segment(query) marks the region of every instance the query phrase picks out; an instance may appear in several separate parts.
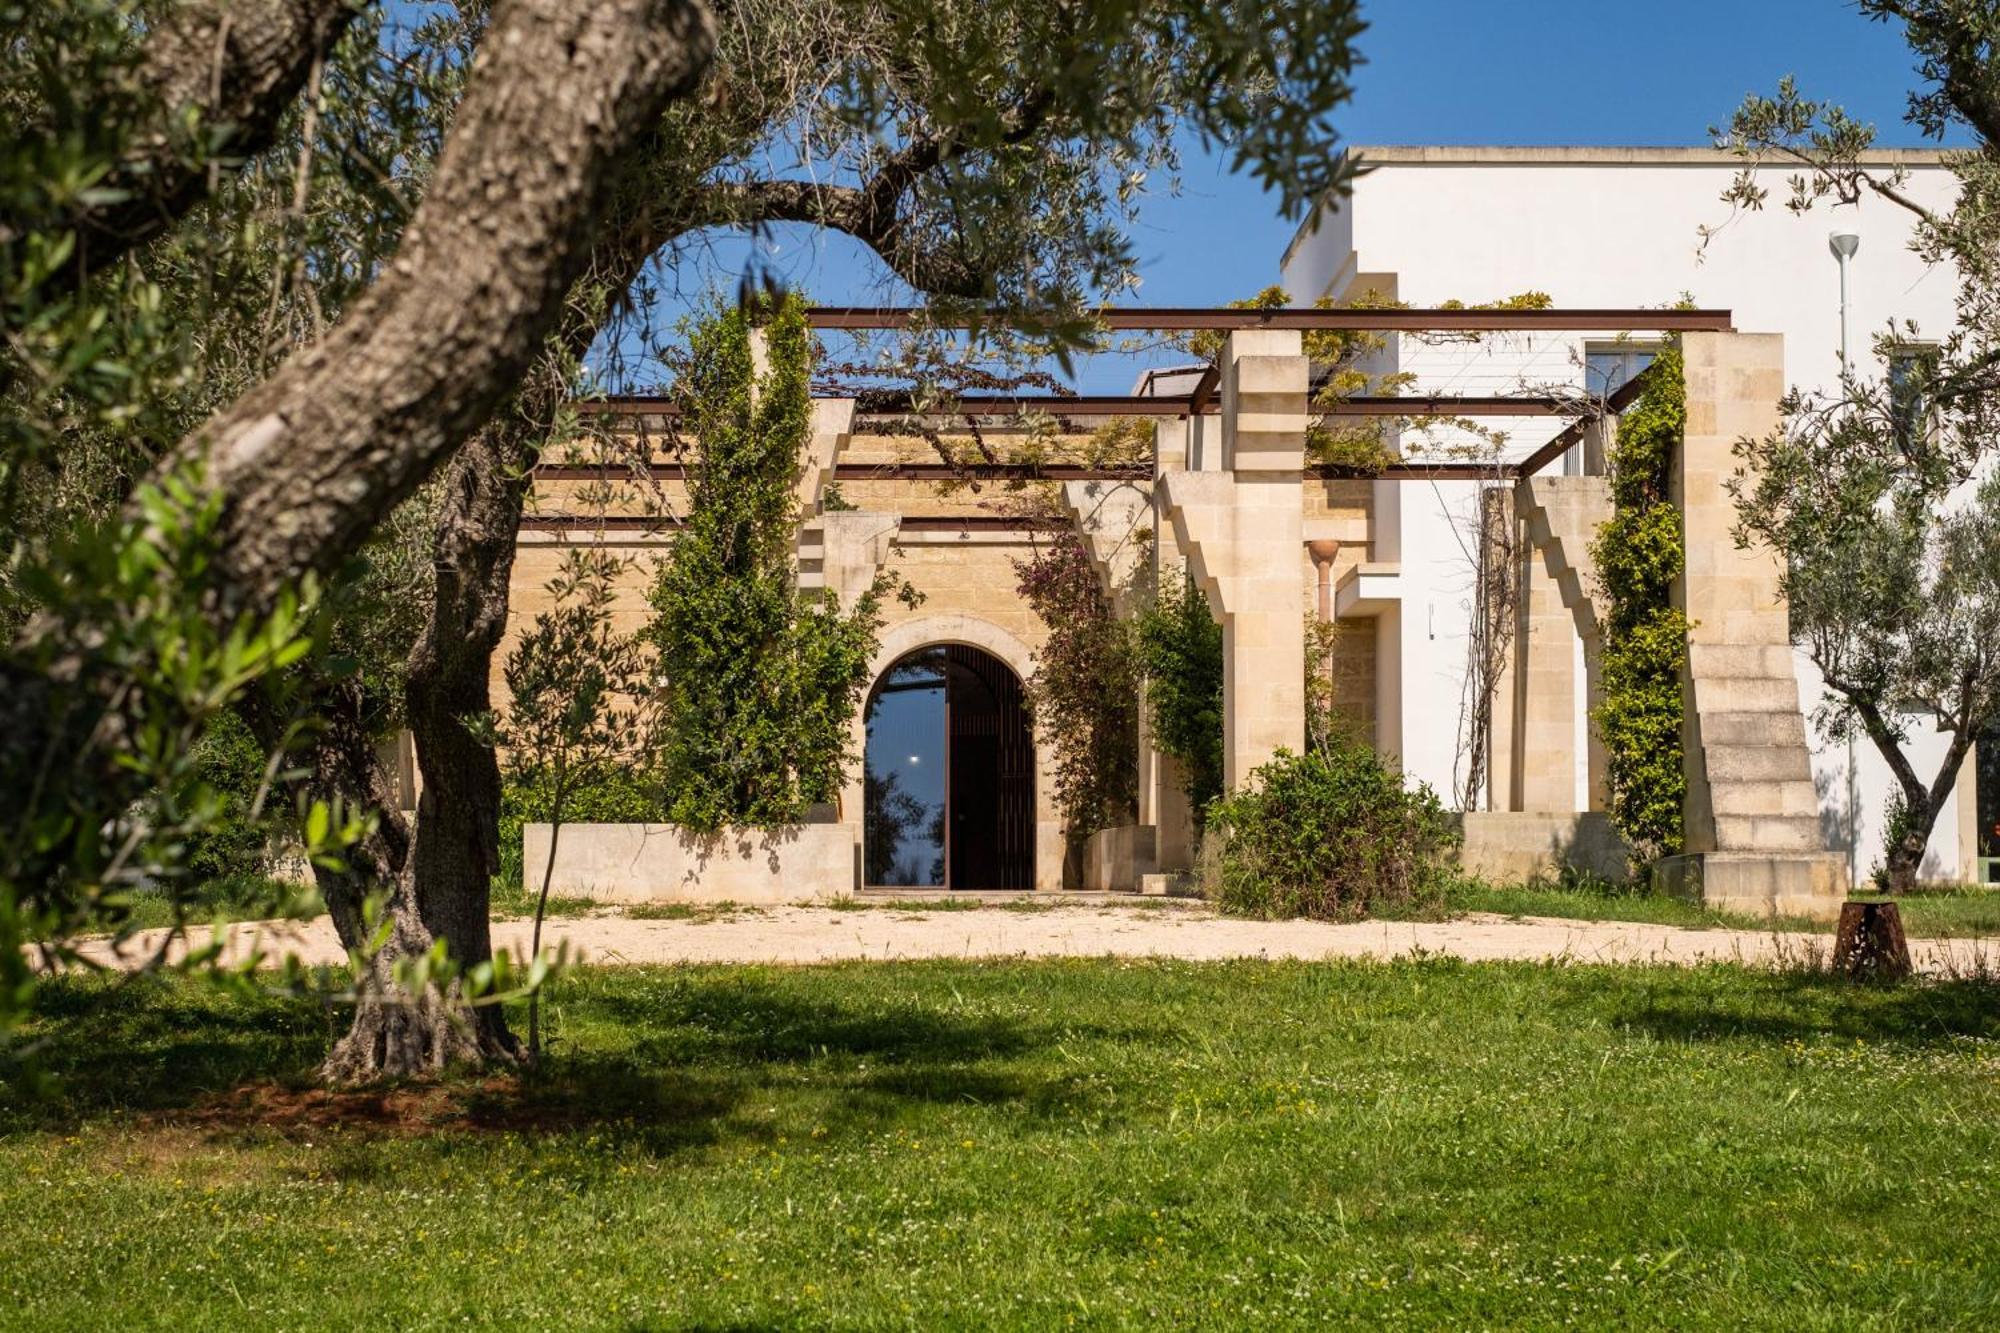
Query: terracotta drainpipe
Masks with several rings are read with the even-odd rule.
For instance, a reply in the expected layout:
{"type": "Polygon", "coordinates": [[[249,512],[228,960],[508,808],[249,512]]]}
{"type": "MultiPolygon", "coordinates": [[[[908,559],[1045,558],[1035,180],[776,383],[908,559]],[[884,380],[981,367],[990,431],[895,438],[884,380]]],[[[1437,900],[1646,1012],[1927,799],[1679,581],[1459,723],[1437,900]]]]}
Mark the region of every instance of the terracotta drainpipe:
{"type": "Polygon", "coordinates": [[[1307,543],[1308,552],[1316,567],[1318,576],[1318,617],[1324,623],[1333,619],[1331,570],[1343,543],[1337,540],[1316,540],[1307,543]]]}

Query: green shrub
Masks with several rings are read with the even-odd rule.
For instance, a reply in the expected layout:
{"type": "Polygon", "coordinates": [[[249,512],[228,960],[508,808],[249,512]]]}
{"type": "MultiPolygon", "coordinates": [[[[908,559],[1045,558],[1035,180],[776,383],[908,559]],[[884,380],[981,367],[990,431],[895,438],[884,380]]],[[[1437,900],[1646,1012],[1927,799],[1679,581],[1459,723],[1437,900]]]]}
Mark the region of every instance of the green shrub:
{"type": "MultiPolygon", "coordinates": [[[[565,801],[564,823],[640,823],[665,821],[664,796],[658,780],[650,773],[626,773],[606,782],[570,792],[565,801]]],[[[526,823],[546,821],[553,804],[553,781],[546,776],[530,783],[511,779],[503,788],[499,835],[500,884],[504,889],[519,890],[524,882],[522,831],[526,823]]]]}
{"type": "Polygon", "coordinates": [[[1336,736],[1304,756],[1284,752],[1254,773],[1249,788],[1221,800],[1211,810],[1201,874],[1206,895],[1227,913],[1267,918],[1357,919],[1383,909],[1421,909],[1442,904],[1450,876],[1449,855],[1459,836],[1454,822],[1426,784],[1412,790],[1362,742],[1336,736]]]}
{"type": "Polygon", "coordinates": [[[191,890],[217,881],[260,880],[270,861],[268,822],[251,818],[251,810],[265,770],[266,754],[238,714],[226,710],[217,714],[204,730],[193,751],[194,779],[222,798],[219,816],[188,840],[183,866],[191,890]]]}
{"type": "Polygon", "coordinates": [[[1179,577],[1161,576],[1157,598],[1138,617],[1136,639],[1154,745],[1179,761],[1197,829],[1203,828],[1208,807],[1223,791],[1223,628],[1213,619],[1203,595],[1184,572],[1179,577]]]}

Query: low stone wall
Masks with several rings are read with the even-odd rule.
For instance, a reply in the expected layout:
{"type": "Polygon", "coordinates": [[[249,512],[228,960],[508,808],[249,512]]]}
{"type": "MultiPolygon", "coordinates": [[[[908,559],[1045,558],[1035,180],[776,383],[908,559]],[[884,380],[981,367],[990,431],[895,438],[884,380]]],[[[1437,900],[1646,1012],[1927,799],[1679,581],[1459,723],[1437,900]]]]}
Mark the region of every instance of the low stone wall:
{"type": "Polygon", "coordinates": [[[1629,849],[1603,812],[1555,813],[1484,811],[1461,815],[1464,842],[1460,852],[1461,868],[1495,883],[1515,883],[1557,873],[1566,865],[1612,880],[1628,879],[1629,849]]]}
{"type": "Polygon", "coordinates": [[[1099,831],[1088,839],[1085,846],[1083,888],[1100,892],[1137,892],[1142,880],[1156,870],[1155,829],[1153,825],[1127,825],[1099,831]]]}
{"type": "MultiPolygon", "coordinates": [[[[853,828],[838,824],[807,824],[772,830],[730,830],[706,839],[670,824],[563,824],[551,884],[551,896],[585,897],[612,902],[699,902],[786,903],[851,896],[856,877],[856,850],[853,828]]],[[[538,889],[548,856],[550,825],[532,822],[523,827],[524,873],[530,889],[538,889]]]]}
{"type": "Polygon", "coordinates": [[[1837,920],[1849,889],[1845,856],[1839,853],[1796,853],[1790,854],[1712,852],[1661,858],[1650,869],[1652,891],[1698,903],[1710,909],[1755,917],[1799,917],[1824,921],[1837,920]]]}

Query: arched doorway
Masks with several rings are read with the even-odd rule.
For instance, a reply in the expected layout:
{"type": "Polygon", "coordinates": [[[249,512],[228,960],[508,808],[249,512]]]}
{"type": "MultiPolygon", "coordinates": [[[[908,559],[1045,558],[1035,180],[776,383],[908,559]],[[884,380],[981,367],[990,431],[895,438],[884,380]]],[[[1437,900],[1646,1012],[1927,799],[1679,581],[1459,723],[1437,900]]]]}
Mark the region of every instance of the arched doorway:
{"type": "Polygon", "coordinates": [[[866,710],[863,787],[863,881],[866,886],[1028,890],[1034,887],[1034,753],[1020,681],[1007,665],[979,648],[953,643],[920,648],[897,659],[883,673],[870,695],[866,710]]]}

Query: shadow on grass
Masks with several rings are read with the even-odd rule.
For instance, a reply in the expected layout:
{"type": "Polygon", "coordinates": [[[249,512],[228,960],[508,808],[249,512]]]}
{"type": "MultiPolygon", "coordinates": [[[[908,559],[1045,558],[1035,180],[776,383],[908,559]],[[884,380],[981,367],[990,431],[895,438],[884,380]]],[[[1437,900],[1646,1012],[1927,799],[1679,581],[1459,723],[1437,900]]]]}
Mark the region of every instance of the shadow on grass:
{"type": "Polygon", "coordinates": [[[1073,1023],[1057,1028],[869,994],[816,998],[749,976],[619,978],[583,974],[558,982],[550,999],[554,1040],[542,1068],[524,1075],[461,1076],[432,1083],[350,1090],[315,1088],[311,1073],[346,1016],[293,996],[228,994],[194,983],[145,982],[116,991],[91,982],[55,982],[39,997],[33,1035],[47,1037],[46,1067],[59,1083],[56,1098],[0,1109],[0,1135],[67,1130],[105,1114],[124,1113],[142,1125],[188,1128],[218,1140],[349,1131],[364,1137],[419,1137],[442,1133],[592,1134],[661,1156],[726,1140],[759,1141],[777,1134],[767,1119],[745,1111],[775,1101],[763,1092],[808,1093],[824,1132],[868,1131],[909,1103],[1015,1104],[1029,1119],[1061,1119],[1094,1109],[1095,1095],[1083,1080],[1030,1065],[1035,1051],[1085,1032],[1073,1023]]]}
{"type": "MultiPolygon", "coordinates": [[[[1704,969],[1694,969],[1658,982],[1628,989],[1607,1011],[1614,1023],[1665,1042],[1774,1044],[1835,1040],[1896,1044],[1914,1049],[1954,1043],[1965,1038],[2000,1039],[2000,983],[1987,979],[1916,980],[1893,986],[1859,984],[1833,974],[1798,969],[1762,974],[1754,987],[1725,989],[1703,984],[1704,969]]],[[[1579,1002],[1603,1010],[1603,997],[1578,996],[1579,1002]]]]}

